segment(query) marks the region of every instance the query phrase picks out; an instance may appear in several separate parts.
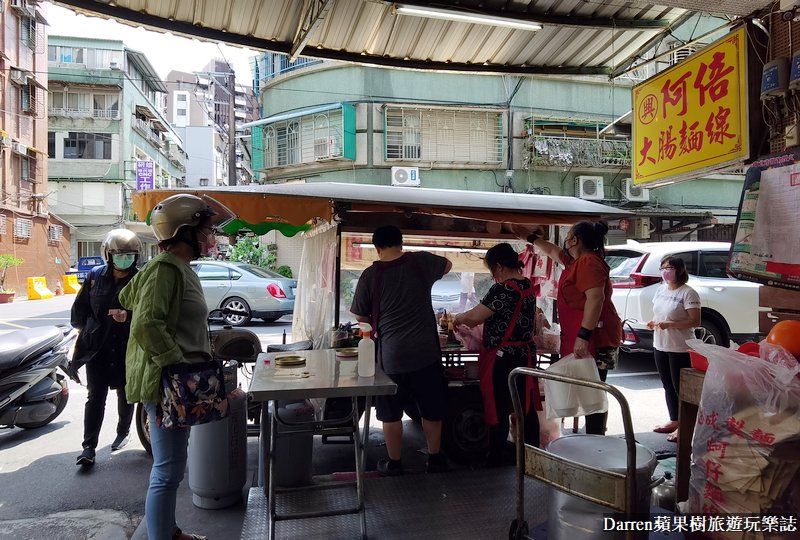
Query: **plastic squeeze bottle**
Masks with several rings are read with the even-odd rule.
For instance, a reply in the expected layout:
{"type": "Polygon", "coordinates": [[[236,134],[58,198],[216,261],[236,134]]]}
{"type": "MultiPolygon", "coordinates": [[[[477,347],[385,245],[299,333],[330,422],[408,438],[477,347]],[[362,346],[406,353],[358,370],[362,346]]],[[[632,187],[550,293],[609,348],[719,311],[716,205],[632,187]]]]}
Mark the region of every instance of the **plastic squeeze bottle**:
{"type": "Polygon", "coordinates": [[[375,346],[374,342],[371,338],[371,326],[366,323],[361,323],[360,326],[363,336],[358,345],[358,360],[357,371],[359,377],[373,377],[375,374],[375,346]]]}

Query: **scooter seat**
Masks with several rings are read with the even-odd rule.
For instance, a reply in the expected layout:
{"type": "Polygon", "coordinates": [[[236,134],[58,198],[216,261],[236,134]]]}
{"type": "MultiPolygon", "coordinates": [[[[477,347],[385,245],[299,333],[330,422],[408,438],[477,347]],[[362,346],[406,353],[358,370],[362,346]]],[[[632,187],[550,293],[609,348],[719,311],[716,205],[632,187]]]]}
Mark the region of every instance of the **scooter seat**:
{"type": "Polygon", "coordinates": [[[14,331],[4,335],[0,341],[0,372],[16,368],[57,345],[64,337],[62,330],[53,326],[47,326],[38,328],[14,331]]]}

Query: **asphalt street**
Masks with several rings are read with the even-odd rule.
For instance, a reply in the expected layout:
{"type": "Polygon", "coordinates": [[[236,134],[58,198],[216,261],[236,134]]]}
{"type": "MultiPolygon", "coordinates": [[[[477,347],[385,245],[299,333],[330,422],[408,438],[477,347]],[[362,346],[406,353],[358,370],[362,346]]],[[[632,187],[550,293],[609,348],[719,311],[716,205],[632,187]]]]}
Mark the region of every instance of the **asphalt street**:
{"type": "MultiPolygon", "coordinates": [[[[34,430],[0,429],[0,540],[67,539],[85,538],[114,540],[130,538],[141,520],[151,461],[134,434],[128,447],[112,454],[109,447],[115,436],[116,410],[113,392],[108,397],[106,417],[97,451],[97,463],[93,469],[84,471],[74,465],[81,448],[85,387],[69,382],[70,398],[65,411],[50,425],[34,430]]],[[[651,357],[647,355],[622,355],[620,368],[610,375],[608,381],[622,390],[630,404],[637,440],[660,454],[674,453],[675,445],[666,442],[666,436],[651,433],[652,426],[667,420],[663,391],[651,357]]],[[[0,306],[0,341],[8,331],[69,322],[69,312],[74,296],[63,296],[46,300],[17,302],[0,306]]],[[[291,333],[291,322],[279,321],[275,323],[254,322],[248,328],[258,335],[264,345],[281,341],[283,332],[291,333]]],[[[329,454],[327,471],[319,471],[315,461],[315,474],[348,469],[339,467],[339,454],[344,467],[352,467],[352,450],[330,446],[320,448],[329,454]]],[[[383,457],[382,436],[378,428],[370,438],[370,464],[383,457]]],[[[623,431],[619,409],[612,399],[608,435],[620,435],[623,431]]],[[[420,429],[420,433],[408,435],[412,446],[424,440],[420,429]]],[[[572,418],[563,425],[565,433],[571,431],[572,418]]]]}
{"type": "MultiPolygon", "coordinates": [[[[83,434],[83,410],[87,393],[86,388],[69,381],[69,401],[63,413],[49,425],[36,429],[0,429],[0,540],[69,539],[117,540],[130,538],[141,520],[152,460],[145,452],[132,428],[131,443],[121,451],[111,454],[110,445],[115,437],[116,411],[116,396],[110,391],[95,467],[87,471],[75,466],[75,459],[80,454],[83,434]]],[[[0,340],[8,333],[19,329],[69,323],[70,309],[75,296],[61,296],[46,300],[22,301],[0,305],[0,340]]],[[[264,344],[281,342],[283,330],[291,331],[291,322],[278,321],[274,323],[255,322],[247,328],[258,334],[264,344]]]]}

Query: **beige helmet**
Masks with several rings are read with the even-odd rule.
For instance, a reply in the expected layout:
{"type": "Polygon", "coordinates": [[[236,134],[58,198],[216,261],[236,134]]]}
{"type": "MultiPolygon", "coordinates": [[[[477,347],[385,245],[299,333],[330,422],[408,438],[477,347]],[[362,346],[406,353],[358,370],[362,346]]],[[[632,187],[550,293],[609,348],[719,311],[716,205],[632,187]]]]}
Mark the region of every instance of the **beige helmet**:
{"type": "Polygon", "coordinates": [[[126,229],[116,229],[109,232],[101,243],[101,257],[109,264],[111,264],[111,255],[116,254],[134,254],[138,256],[141,253],[142,245],[139,239],[134,232],[126,229]]]}
{"type": "Polygon", "coordinates": [[[150,216],[150,224],[156,237],[160,241],[170,239],[176,236],[180,228],[185,226],[196,227],[206,218],[216,217],[210,221],[215,228],[220,228],[236,217],[232,212],[215,200],[207,196],[199,197],[187,194],[178,194],[167,198],[156,205],[150,216]]]}

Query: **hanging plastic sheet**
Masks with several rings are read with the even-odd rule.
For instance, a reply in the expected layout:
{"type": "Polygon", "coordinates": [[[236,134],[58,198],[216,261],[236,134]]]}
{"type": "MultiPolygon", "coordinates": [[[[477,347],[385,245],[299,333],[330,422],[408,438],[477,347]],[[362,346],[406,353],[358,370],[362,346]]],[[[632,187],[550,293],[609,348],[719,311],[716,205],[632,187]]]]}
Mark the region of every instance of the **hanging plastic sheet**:
{"type": "Polygon", "coordinates": [[[312,340],[316,349],[322,348],[328,331],[333,327],[336,283],[335,277],[337,242],[336,227],[327,223],[302,234],[304,239],[298,279],[298,290],[296,295],[293,319],[292,341],[312,340]]]}

